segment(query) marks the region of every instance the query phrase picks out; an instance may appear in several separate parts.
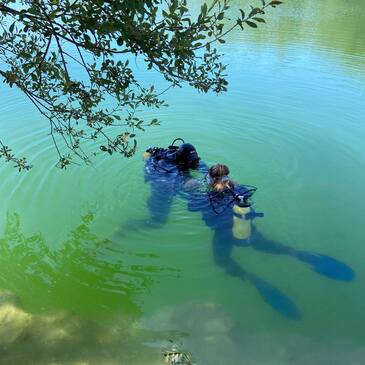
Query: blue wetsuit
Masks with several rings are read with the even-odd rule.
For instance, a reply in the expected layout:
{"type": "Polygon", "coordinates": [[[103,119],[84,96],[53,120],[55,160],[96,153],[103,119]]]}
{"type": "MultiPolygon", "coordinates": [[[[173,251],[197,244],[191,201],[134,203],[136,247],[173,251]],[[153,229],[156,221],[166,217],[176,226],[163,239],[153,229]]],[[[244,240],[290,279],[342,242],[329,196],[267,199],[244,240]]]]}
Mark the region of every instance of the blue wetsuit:
{"type": "Polygon", "coordinates": [[[215,192],[194,192],[188,195],[188,209],[191,211],[200,211],[205,224],[214,231],[213,246],[214,259],[217,264],[221,266],[231,274],[238,275],[243,273],[238,269],[235,262],[231,258],[231,252],[234,246],[251,246],[256,249],[272,253],[281,254],[289,253],[289,248],[273,241],[265,240],[262,235],[258,232],[253,223],[253,219],[257,216],[263,216],[263,214],[256,214],[253,208],[250,208],[250,212],[245,216],[250,220],[251,230],[251,236],[245,239],[239,239],[234,237],[233,232],[233,220],[234,214],[233,207],[234,203],[233,198],[235,194],[243,194],[248,191],[248,188],[242,185],[234,186],[233,191],[227,190],[219,193],[215,192]]]}
{"type": "Polygon", "coordinates": [[[191,211],[200,211],[203,219],[207,226],[211,228],[214,232],[213,243],[213,254],[215,263],[221,267],[229,274],[244,280],[248,280],[258,291],[262,298],[276,310],[286,317],[293,319],[299,319],[300,313],[294,302],[278,289],[255,275],[244,270],[231,256],[232,250],[234,246],[248,246],[266,253],[292,256],[307,264],[318,273],[335,280],[350,281],[354,279],[354,273],[352,269],[342,262],[328,256],[295,249],[275,241],[266,239],[255,227],[252,221],[258,214],[251,208],[249,213],[244,215],[250,220],[251,228],[251,235],[245,239],[239,239],[233,236],[233,230],[234,218],[235,213],[233,208],[234,202],[232,198],[237,194],[243,194],[248,189],[244,186],[237,186],[232,190],[227,190],[220,193],[212,192],[193,192],[188,195],[188,209],[191,211]]]}
{"type": "MultiPolygon", "coordinates": [[[[258,233],[251,220],[256,216],[254,210],[250,208],[251,211],[245,216],[250,219],[251,229],[251,236],[246,239],[238,239],[233,236],[233,220],[234,214],[233,207],[234,203],[233,198],[235,194],[244,194],[248,189],[244,186],[237,186],[232,190],[227,190],[217,194],[216,192],[195,192],[188,195],[188,209],[191,211],[201,211],[203,221],[214,231],[213,243],[213,252],[214,262],[222,268],[230,275],[251,283],[257,290],[265,302],[266,302],[274,309],[286,317],[292,319],[300,319],[300,312],[296,305],[293,301],[277,288],[253,274],[244,270],[242,266],[231,257],[232,250],[234,246],[251,246],[260,250],[260,245],[256,246],[256,242],[261,240],[262,236],[258,233]]],[[[280,250],[275,243],[271,244],[268,240],[268,244],[274,253],[284,253],[283,250],[287,250],[286,246],[279,245],[280,250]]]]}
{"type": "MultiPolygon", "coordinates": [[[[251,235],[245,239],[234,238],[233,231],[234,218],[233,199],[236,194],[243,194],[248,189],[244,186],[235,186],[233,192],[228,190],[221,193],[189,190],[184,189],[188,182],[192,177],[189,170],[176,163],[176,153],[170,149],[159,149],[148,158],[145,167],[145,181],[149,183],[151,188],[151,193],[147,203],[150,216],[148,223],[151,228],[157,228],[166,223],[173,199],[177,194],[188,200],[188,207],[189,211],[201,212],[204,223],[214,231],[213,243],[213,254],[215,263],[224,269],[228,274],[249,282],[255,287],[262,298],[274,309],[286,317],[292,319],[300,319],[300,312],[295,303],[279,289],[264,280],[245,270],[231,256],[233,246],[248,246],[258,250],[273,254],[283,254],[292,256],[312,267],[317,272],[335,280],[351,281],[355,275],[352,269],[342,262],[326,256],[294,249],[282,244],[265,238],[257,230],[252,222],[256,214],[253,209],[244,216],[250,220],[251,235]]],[[[208,169],[204,162],[200,161],[195,169],[206,174],[208,169]]]]}
{"type": "MultiPolygon", "coordinates": [[[[144,171],[145,181],[149,183],[151,188],[151,192],[147,204],[150,215],[150,226],[159,227],[166,223],[170,210],[172,202],[174,197],[182,192],[185,183],[191,179],[190,169],[183,168],[176,163],[176,156],[175,152],[168,149],[164,149],[150,156],[146,162],[144,171]]],[[[200,160],[195,169],[202,173],[207,173],[207,167],[205,163],[200,160]]]]}

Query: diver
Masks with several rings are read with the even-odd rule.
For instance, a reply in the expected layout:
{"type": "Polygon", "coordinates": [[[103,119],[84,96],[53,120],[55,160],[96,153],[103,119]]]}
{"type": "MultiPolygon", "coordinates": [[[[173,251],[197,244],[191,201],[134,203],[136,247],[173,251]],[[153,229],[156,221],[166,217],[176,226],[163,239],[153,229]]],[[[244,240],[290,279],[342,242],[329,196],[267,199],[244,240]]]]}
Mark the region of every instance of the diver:
{"type": "MultiPolygon", "coordinates": [[[[149,211],[149,219],[143,221],[143,225],[152,228],[159,228],[164,225],[167,221],[173,199],[177,195],[190,183],[194,184],[196,180],[192,177],[191,172],[195,171],[204,175],[207,173],[207,166],[200,158],[194,146],[180,138],[177,138],[166,148],[155,147],[147,149],[144,154],[145,166],[144,172],[145,182],[149,183],[151,191],[147,202],[147,206],[149,211]],[[178,146],[174,145],[178,141],[182,143],[178,146]]],[[[134,224],[141,224],[141,221],[134,221],[134,224]]]]}
{"type": "Polygon", "coordinates": [[[300,319],[300,312],[294,302],[278,289],[255,275],[246,271],[231,257],[232,251],[235,246],[248,247],[267,253],[294,257],[309,265],[317,272],[332,279],[346,281],[350,281],[355,277],[352,269],[343,263],[328,256],[317,254],[295,249],[274,241],[266,239],[257,229],[253,222],[255,218],[264,217],[263,213],[256,213],[252,206],[252,197],[257,189],[253,186],[236,184],[229,177],[229,169],[226,165],[218,164],[209,168],[207,175],[207,183],[208,191],[189,191],[187,195],[189,211],[201,211],[203,220],[214,231],[213,244],[213,254],[215,263],[224,269],[228,274],[250,282],[258,291],[265,301],[281,314],[290,319],[300,319]]]}

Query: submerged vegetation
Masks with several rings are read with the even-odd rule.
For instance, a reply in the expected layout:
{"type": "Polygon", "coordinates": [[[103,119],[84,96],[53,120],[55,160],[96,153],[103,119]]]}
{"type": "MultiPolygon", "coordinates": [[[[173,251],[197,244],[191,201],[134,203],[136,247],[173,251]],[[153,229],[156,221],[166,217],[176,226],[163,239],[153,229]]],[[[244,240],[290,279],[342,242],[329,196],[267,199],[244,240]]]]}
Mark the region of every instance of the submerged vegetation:
{"type": "MultiPolygon", "coordinates": [[[[133,156],[137,147],[137,132],[160,123],[158,119],[146,120],[139,118],[138,111],[142,108],[160,108],[166,104],[160,97],[164,91],[157,91],[153,85],[145,86],[136,77],[129,63],[132,58],[142,58],[147,68],[153,70],[165,79],[167,88],[183,86],[184,82],[202,92],[223,92],[227,90],[226,67],[221,61],[221,54],[215,45],[225,42],[224,37],[236,28],[255,27],[266,21],[262,17],[268,7],[275,7],[283,2],[261,0],[260,6],[237,10],[237,15],[233,18],[227,13],[231,7],[230,0],[216,0],[203,4],[195,17],[190,10],[187,0],[125,0],[113,1],[5,0],[0,5],[0,75],[6,84],[17,87],[49,122],[50,132],[59,157],[58,166],[64,168],[78,160],[89,163],[98,150],[108,154],[119,153],[126,157],[133,156]],[[83,148],[86,141],[95,141],[98,147],[90,153],[83,148]]],[[[26,159],[16,157],[10,148],[0,140],[0,157],[14,163],[19,170],[32,168],[26,159]]]]}
{"type": "Polygon", "coordinates": [[[22,303],[12,292],[0,290],[0,344],[1,364],[8,364],[27,365],[31,364],[44,365],[54,364],[71,365],[83,364],[92,365],[118,365],[122,363],[139,365],[146,364],[156,365],[162,363],[161,349],[149,347],[140,342],[144,339],[149,338],[162,341],[171,334],[170,332],[146,330],[134,328],[133,322],[124,322],[118,319],[111,325],[101,324],[78,316],[70,312],[60,310],[38,314],[33,314],[24,309],[22,303]]]}

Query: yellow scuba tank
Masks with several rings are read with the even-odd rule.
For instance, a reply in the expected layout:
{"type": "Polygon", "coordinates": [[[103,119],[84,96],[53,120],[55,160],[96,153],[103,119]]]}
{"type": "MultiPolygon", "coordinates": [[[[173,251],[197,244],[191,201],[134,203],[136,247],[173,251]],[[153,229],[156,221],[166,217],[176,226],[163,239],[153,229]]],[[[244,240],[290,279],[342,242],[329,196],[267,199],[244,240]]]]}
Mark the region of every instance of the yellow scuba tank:
{"type": "Polygon", "coordinates": [[[234,237],[238,239],[246,239],[250,237],[251,235],[251,221],[246,219],[246,214],[250,213],[250,207],[240,207],[240,206],[236,204],[232,207],[234,215],[233,216],[233,225],[232,232],[234,237]]]}

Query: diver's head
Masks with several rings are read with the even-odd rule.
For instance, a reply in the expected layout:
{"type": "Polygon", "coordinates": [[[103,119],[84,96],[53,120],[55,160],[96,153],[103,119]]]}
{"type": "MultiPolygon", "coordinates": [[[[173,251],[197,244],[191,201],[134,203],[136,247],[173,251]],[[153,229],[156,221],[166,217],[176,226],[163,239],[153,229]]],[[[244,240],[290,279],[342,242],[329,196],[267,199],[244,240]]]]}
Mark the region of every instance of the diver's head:
{"type": "Polygon", "coordinates": [[[228,176],[230,171],[229,170],[228,166],[221,164],[217,164],[209,168],[208,173],[210,179],[210,183],[213,190],[220,191],[222,191],[226,189],[232,189],[234,186],[233,182],[230,180],[228,176]]]}
{"type": "Polygon", "coordinates": [[[218,180],[228,176],[230,172],[229,167],[223,164],[217,164],[212,166],[211,166],[208,171],[209,176],[214,182],[214,180],[218,180]]]}
{"type": "Polygon", "coordinates": [[[192,144],[186,143],[182,143],[179,147],[176,152],[176,162],[181,166],[185,168],[193,168],[191,169],[197,168],[200,159],[195,148],[192,144]]]}

